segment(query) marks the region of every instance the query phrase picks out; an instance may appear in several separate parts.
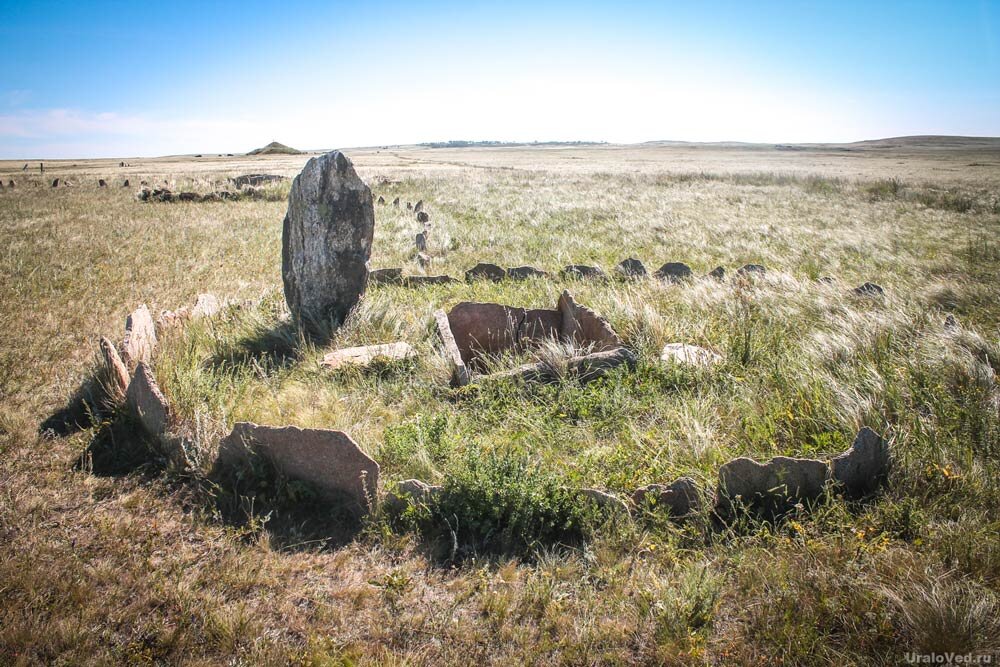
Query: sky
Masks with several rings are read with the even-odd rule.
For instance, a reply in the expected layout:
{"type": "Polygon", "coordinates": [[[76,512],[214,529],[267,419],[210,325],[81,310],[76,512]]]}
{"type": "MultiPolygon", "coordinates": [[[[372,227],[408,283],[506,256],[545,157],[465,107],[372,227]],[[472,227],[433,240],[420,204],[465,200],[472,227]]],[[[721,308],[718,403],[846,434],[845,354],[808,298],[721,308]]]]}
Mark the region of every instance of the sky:
{"type": "Polygon", "coordinates": [[[44,2],[0,0],[0,158],[132,157],[200,153],[241,153],[275,140],[300,149],[340,148],[453,140],[645,142],[650,141],[844,142],[916,134],[1000,136],[1000,0],[940,0],[933,2],[585,2],[432,2],[280,2],[44,2]]]}

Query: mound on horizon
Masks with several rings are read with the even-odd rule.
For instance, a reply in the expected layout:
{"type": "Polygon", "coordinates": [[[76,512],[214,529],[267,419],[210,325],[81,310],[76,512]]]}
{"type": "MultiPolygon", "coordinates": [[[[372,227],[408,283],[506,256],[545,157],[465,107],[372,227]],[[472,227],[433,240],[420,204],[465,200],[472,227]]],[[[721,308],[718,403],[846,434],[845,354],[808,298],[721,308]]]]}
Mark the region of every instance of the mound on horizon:
{"type": "Polygon", "coordinates": [[[248,152],[248,155],[288,154],[293,155],[301,154],[303,152],[272,140],[272,142],[263,147],[252,150],[248,152]]]}

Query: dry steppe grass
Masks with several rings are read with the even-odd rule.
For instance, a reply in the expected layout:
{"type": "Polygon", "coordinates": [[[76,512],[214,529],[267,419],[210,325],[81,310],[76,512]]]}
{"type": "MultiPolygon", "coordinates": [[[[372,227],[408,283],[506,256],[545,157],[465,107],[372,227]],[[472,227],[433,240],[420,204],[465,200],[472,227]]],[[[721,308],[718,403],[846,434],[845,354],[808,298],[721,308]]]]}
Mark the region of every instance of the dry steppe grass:
{"type": "MultiPolygon", "coordinates": [[[[1000,153],[988,146],[777,150],[773,148],[648,145],[639,147],[441,149],[399,148],[348,151],[377,196],[424,202],[432,221],[429,273],[460,275],[480,260],[556,271],[572,261],[611,267],[632,255],[652,269],[667,261],[686,261],[700,277],[718,265],[765,264],[767,276],[755,280],[585,283],[561,280],[373,288],[331,345],[373,344],[404,338],[422,353],[416,361],[336,374],[317,366],[325,348],[300,341],[287,329],[280,282],[281,201],[145,204],[117,185],[125,178],[208,192],[227,176],[248,173],[296,174],[309,156],[174,158],[46,163],[45,179],[3,162],[0,217],[5,243],[0,265],[0,661],[5,663],[354,664],[899,664],[908,651],[998,651],[1000,571],[1000,394],[995,377],[1000,365],[1000,153]],[[510,485],[527,510],[551,507],[533,494],[567,483],[623,491],[686,474],[711,487],[719,465],[735,456],[827,456],[843,450],[859,427],[868,425],[892,439],[896,459],[890,486],[875,500],[851,505],[835,498],[777,525],[748,521],[720,531],[704,518],[680,527],[654,515],[634,524],[601,524],[569,546],[543,541],[500,552],[484,548],[471,527],[430,525],[425,515],[400,524],[378,517],[345,537],[330,517],[297,507],[297,488],[280,480],[239,493],[212,487],[205,475],[220,437],[239,420],[343,428],[382,463],[384,479],[510,485]],[[494,382],[473,391],[451,392],[431,324],[433,310],[471,299],[549,308],[566,287],[609,320],[640,357],[638,369],[583,388],[569,382],[539,389],[494,382]],[[164,333],[155,367],[166,394],[196,433],[197,471],[164,468],[120,415],[98,413],[78,431],[50,418],[89,389],[100,335],[119,336],[126,313],[143,301],[156,312],[189,304],[203,291],[233,300],[218,316],[164,333]],[[656,353],[667,341],[700,344],[727,356],[710,372],[661,367],[656,353]],[[858,298],[850,290],[868,279],[886,287],[884,299],[858,298]],[[72,186],[49,188],[56,175],[72,186]]],[[[377,206],[373,267],[398,266],[417,274],[412,212],[377,206]]],[[[471,498],[462,519],[481,516],[471,498]]]]}

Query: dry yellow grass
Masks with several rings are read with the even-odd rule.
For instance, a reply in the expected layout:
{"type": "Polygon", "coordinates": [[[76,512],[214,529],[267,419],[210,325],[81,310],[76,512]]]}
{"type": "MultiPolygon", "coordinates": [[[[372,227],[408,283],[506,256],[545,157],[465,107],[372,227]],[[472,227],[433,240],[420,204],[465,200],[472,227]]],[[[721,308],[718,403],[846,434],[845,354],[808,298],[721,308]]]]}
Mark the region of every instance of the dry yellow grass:
{"type": "MultiPolygon", "coordinates": [[[[973,594],[993,603],[1000,579],[997,403],[1000,239],[1000,155],[988,148],[867,148],[854,151],[651,145],[634,147],[358,150],[348,152],[377,195],[426,203],[432,217],[432,272],[459,276],[479,260],[556,270],[572,261],[612,266],[632,254],[652,269],[667,260],[688,262],[698,274],[758,261],[770,270],[748,293],[731,282],[570,284],[560,280],[372,290],[334,344],[366,344],[406,338],[422,353],[416,364],[377,377],[319,371],[320,349],[301,348],[290,363],[250,349],[255,336],[280,328],[280,235],[283,201],[145,204],[118,186],[123,178],[209,192],[229,174],[296,174],[308,156],[132,160],[46,162],[45,181],[12,162],[0,162],[0,175],[19,184],[1,192],[0,332],[0,661],[14,663],[468,664],[551,663],[582,664],[897,663],[931,623],[962,627],[977,650],[995,650],[995,624],[971,622],[993,607],[971,606],[951,623],[911,607],[973,594]],[[710,485],[718,465],[732,455],[831,454],[863,423],[892,434],[898,458],[893,484],[880,502],[857,508],[834,502],[787,525],[720,533],[661,525],[605,527],[583,549],[546,548],[524,561],[489,556],[445,567],[419,535],[377,523],[346,543],[320,544],[307,520],[279,531],[222,520],[198,483],[145,466],[125,472],[77,466],[100,427],[53,439],[39,434],[40,423],[63,406],[93,369],[99,335],[119,335],[126,313],[143,301],[156,312],[190,303],[202,291],[248,303],[165,336],[156,369],[183,418],[198,423],[206,462],[220,436],[238,419],[344,428],[383,463],[387,478],[446,479],[468,446],[527,449],[539,466],[564,472],[571,481],[621,490],[687,473],[710,485]],[[560,388],[553,396],[494,391],[458,400],[444,389],[448,372],[433,343],[431,312],[466,299],[549,307],[565,285],[609,319],[643,358],[637,378],[591,389],[560,388]],[[660,345],[674,341],[697,343],[727,354],[727,367],[712,376],[666,373],[653,362],[660,345]],[[885,286],[888,294],[878,304],[849,296],[866,279],[885,286]],[[435,417],[446,423],[443,454],[421,440],[435,417]],[[958,315],[960,332],[944,329],[946,313],[958,315]],[[47,181],[58,176],[73,185],[52,189],[47,181]]],[[[400,266],[415,274],[412,213],[378,206],[372,266],[400,266]]]]}

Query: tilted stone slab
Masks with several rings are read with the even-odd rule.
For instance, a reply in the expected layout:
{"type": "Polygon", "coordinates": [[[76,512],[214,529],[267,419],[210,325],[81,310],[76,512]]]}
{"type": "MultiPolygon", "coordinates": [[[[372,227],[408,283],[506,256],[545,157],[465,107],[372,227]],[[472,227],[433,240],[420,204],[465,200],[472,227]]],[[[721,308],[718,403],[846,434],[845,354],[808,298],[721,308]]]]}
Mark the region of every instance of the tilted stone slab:
{"type": "Polygon", "coordinates": [[[592,350],[599,351],[613,349],[622,345],[622,341],[605,319],[599,316],[588,307],[577,304],[568,290],[563,292],[558,301],[558,309],[562,315],[561,333],[564,341],[578,347],[585,347],[592,346],[592,350]]]}
{"type": "Polygon", "coordinates": [[[359,366],[364,367],[369,365],[377,359],[392,361],[410,358],[416,355],[415,349],[409,344],[405,342],[390,343],[367,346],[362,346],[340,349],[326,354],[320,364],[328,368],[335,369],[347,366],[359,366]]]}
{"type": "Polygon", "coordinates": [[[452,332],[448,316],[444,310],[437,310],[434,315],[437,329],[446,356],[452,367],[452,374],[451,383],[455,386],[464,386],[470,383],[471,374],[463,359],[452,332]]]}
{"type": "Polygon", "coordinates": [[[576,376],[581,383],[585,384],[603,377],[614,370],[623,366],[629,369],[635,369],[637,359],[633,352],[623,347],[612,349],[571,358],[568,363],[569,374],[576,376]]]}
{"type": "Polygon", "coordinates": [[[522,345],[535,344],[548,340],[559,340],[562,324],[562,315],[558,310],[550,309],[530,309],[525,312],[518,334],[518,343],[522,345]]]}
{"type": "Polygon", "coordinates": [[[357,514],[367,513],[377,491],[380,470],[378,464],[370,457],[343,431],[323,429],[305,429],[294,426],[265,426],[241,421],[235,425],[230,435],[220,442],[218,460],[220,466],[237,465],[255,455],[266,458],[280,471],[289,477],[309,483],[324,501],[344,505],[357,514]]]}
{"type": "Polygon", "coordinates": [[[875,491],[887,478],[891,462],[889,445],[882,437],[868,427],[864,427],[860,431],[849,449],[831,460],[831,476],[849,496],[860,497],[875,491]]]}
{"type": "Polygon", "coordinates": [[[830,472],[827,463],[819,460],[782,457],[776,457],[763,464],[746,457],[741,457],[724,464],[719,471],[718,503],[717,508],[721,514],[729,514],[732,509],[732,502],[738,498],[748,507],[773,516],[789,510],[795,503],[813,501],[822,495],[830,472]]]}
{"type": "Polygon", "coordinates": [[[107,389],[112,398],[117,401],[124,398],[131,380],[127,368],[121,358],[113,342],[105,336],[100,339],[100,347],[105,367],[108,385],[107,389]]]}
{"type": "Polygon", "coordinates": [[[165,435],[169,426],[170,412],[168,404],[157,383],[149,366],[143,362],[139,362],[127,388],[126,397],[126,404],[132,414],[147,433],[154,437],[159,438],[165,435]]]}
{"type": "Polygon", "coordinates": [[[463,361],[468,364],[484,355],[497,355],[516,348],[519,340],[518,334],[526,315],[526,309],[490,303],[462,302],[456,305],[448,314],[448,319],[453,336],[462,356],[463,361]]]}
{"type": "Polygon", "coordinates": [[[129,368],[134,368],[139,362],[150,363],[157,341],[155,327],[151,313],[146,304],[142,304],[126,318],[125,333],[121,349],[123,360],[129,368]]]}

